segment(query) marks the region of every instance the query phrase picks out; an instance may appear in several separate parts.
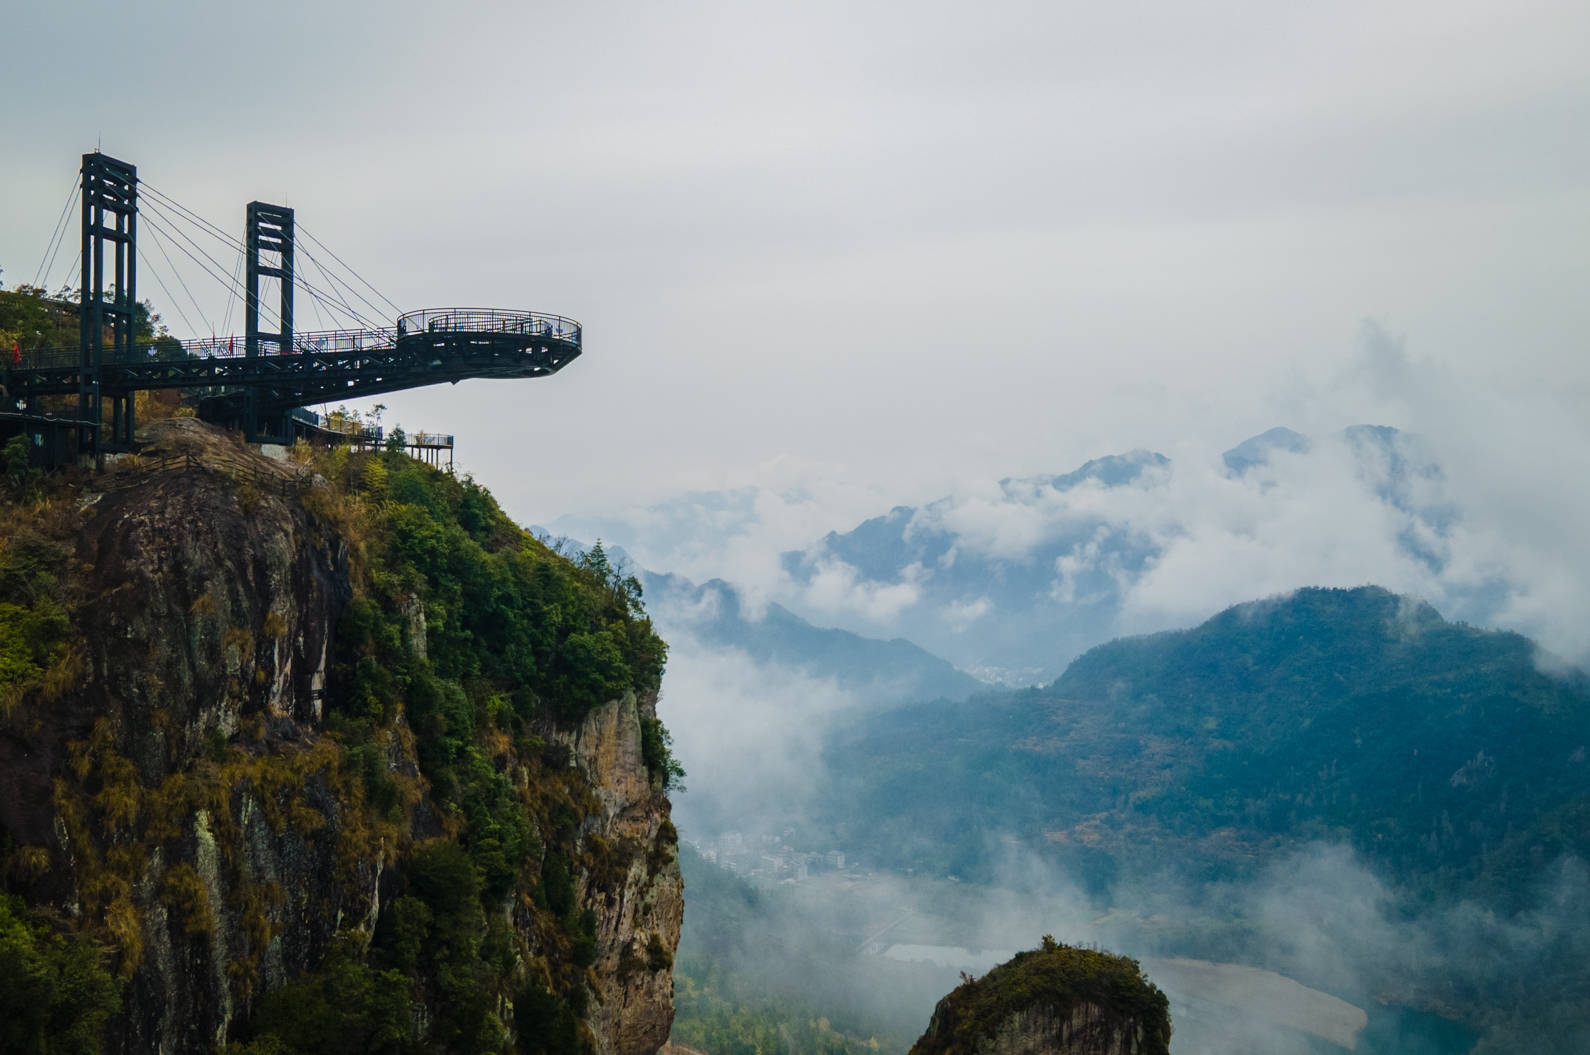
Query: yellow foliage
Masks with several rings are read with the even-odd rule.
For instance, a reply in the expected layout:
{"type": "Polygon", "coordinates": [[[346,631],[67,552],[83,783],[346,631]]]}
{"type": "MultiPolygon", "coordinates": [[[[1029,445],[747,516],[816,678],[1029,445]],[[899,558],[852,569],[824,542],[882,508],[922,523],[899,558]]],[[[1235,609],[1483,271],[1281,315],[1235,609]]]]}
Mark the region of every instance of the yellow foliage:
{"type": "Polygon", "coordinates": [[[5,870],[7,874],[25,882],[31,882],[43,877],[48,872],[50,865],[50,854],[48,848],[40,846],[21,846],[13,850],[6,863],[5,870]]]}
{"type": "Polygon", "coordinates": [[[208,934],[214,929],[214,922],[207,889],[192,865],[183,862],[167,870],[157,883],[160,902],[181,921],[184,933],[191,935],[208,934]]]}
{"type": "Polygon", "coordinates": [[[61,654],[56,657],[45,670],[40,680],[45,702],[53,702],[59,699],[79,681],[86,663],[83,642],[77,638],[66,642],[61,654]]]}
{"type": "Polygon", "coordinates": [[[143,936],[139,916],[128,893],[123,893],[108,906],[105,913],[106,927],[120,951],[119,973],[123,979],[130,978],[143,956],[143,936]]]}
{"type": "Polygon", "coordinates": [[[221,646],[224,653],[236,652],[239,661],[253,653],[254,637],[248,630],[238,627],[229,627],[221,634],[221,646]]]}

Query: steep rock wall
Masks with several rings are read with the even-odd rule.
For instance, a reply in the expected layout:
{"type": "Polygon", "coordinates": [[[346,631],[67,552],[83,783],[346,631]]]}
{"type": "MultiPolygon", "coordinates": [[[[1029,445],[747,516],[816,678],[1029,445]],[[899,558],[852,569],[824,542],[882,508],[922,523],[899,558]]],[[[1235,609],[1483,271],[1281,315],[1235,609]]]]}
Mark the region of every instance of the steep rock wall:
{"type": "Polygon", "coordinates": [[[1140,1055],[1148,1050],[1148,1030],[1144,1023],[1118,1019],[1096,1004],[1083,1002],[1064,1010],[1052,1004],[1037,1004],[1011,1015],[1000,1024],[992,1036],[979,1038],[973,1049],[976,1055],[1140,1055]]]}
{"type": "Polygon", "coordinates": [[[639,699],[632,693],[589,714],[578,729],[560,736],[589,780],[601,808],[586,818],[584,832],[616,850],[622,869],[604,876],[586,870],[578,878],[577,895],[581,903],[596,907],[599,954],[595,969],[599,983],[596,1004],[590,1019],[600,1055],[652,1055],[667,1041],[672,1023],[672,955],[678,944],[683,912],[683,885],[677,858],[677,834],[642,756],[640,719],[655,716],[655,695],[639,699]]]}
{"type": "MultiPolygon", "coordinates": [[[[79,496],[84,512],[73,544],[82,656],[77,681],[47,700],[33,699],[0,722],[0,847],[6,850],[7,885],[78,933],[109,948],[123,984],[121,1017],[106,1031],[109,1051],[207,1052],[236,1034],[262,996],[312,969],[337,939],[368,949],[382,907],[403,891],[402,856],[410,846],[458,831],[458,823],[436,808],[420,767],[416,742],[400,716],[377,734],[381,775],[396,797],[383,813],[365,801],[370,777],[323,725],[334,633],[350,591],[347,543],[312,507],[317,485],[306,475],[227,446],[191,426],[174,424],[166,441],[193,454],[178,470],[129,467],[100,480],[104,492],[79,496]]],[[[593,708],[577,728],[546,727],[547,740],[565,743],[571,768],[565,799],[590,803],[566,852],[579,904],[597,917],[596,956],[583,1022],[599,1055],[649,1055],[665,1041],[672,1018],[670,967],[682,912],[682,892],[666,796],[641,759],[639,718],[654,714],[655,698],[630,695],[593,708]]],[[[514,912],[516,963],[543,962],[566,953],[529,908],[514,912]]],[[[490,760],[533,800],[546,766],[503,742],[490,760]]],[[[417,606],[411,650],[424,657],[425,614],[417,606]]],[[[501,1027],[511,1036],[513,1003],[500,1000],[501,1027]]]]}

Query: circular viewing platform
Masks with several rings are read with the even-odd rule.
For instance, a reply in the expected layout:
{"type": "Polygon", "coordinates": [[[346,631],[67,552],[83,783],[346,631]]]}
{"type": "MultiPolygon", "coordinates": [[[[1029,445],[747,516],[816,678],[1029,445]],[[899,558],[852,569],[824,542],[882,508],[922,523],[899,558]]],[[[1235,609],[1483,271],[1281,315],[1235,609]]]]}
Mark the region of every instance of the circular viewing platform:
{"type": "Polygon", "coordinates": [[[399,342],[411,337],[424,334],[491,334],[565,342],[578,348],[581,342],[581,323],[565,317],[537,312],[474,308],[433,308],[410,312],[399,316],[396,325],[396,335],[399,342]]]}

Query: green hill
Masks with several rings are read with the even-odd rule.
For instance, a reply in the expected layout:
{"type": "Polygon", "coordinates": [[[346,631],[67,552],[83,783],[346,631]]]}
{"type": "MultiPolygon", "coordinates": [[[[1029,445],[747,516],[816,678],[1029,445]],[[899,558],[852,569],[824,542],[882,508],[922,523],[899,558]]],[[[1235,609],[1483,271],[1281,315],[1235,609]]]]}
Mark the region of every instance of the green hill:
{"type": "Polygon", "coordinates": [[[1089,651],[1047,688],[899,708],[853,726],[829,746],[828,763],[837,780],[826,813],[842,845],[869,844],[884,863],[976,878],[988,876],[990,841],[1013,837],[1052,856],[1099,890],[1121,871],[1176,861],[1192,877],[1243,876],[1280,850],[1321,838],[1347,842],[1407,887],[1431,894],[1467,892],[1504,900],[1543,864],[1567,853],[1590,853],[1590,761],[1590,685],[1583,676],[1547,673],[1535,646],[1524,637],[1445,622],[1431,607],[1374,587],[1349,590],[1311,590],[1231,608],[1195,629],[1117,641],[1089,651]]]}

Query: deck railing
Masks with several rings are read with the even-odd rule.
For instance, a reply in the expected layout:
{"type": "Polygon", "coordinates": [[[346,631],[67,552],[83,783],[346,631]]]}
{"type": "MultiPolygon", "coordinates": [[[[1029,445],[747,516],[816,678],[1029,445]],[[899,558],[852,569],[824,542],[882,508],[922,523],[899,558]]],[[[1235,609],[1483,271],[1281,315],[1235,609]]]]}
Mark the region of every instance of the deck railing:
{"type": "Polygon", "coordinates": [[[580,342],[582,327],[578,322],[561,316],[532,312],[477,308],[436,308],[407,313],[399,317],[397,327],[399,337],[423,333],[463,332],[468,333],[497,333],[580,342]]]}
{"type": "MultiPolygon", "coordinates": [[[[278,339],[260,337],[260,355],[347,353],[390,348],[401,338],[452,333],[492,333],[580,343],[582,326],[574,320],[544,313],[470,308],[447,308],[416,311],[400,316],[395,327],[354,330],[325,330],[294,333],[290,348],[283,349],[278,339]]],[[[137,341],[134,349],[150,359],[232,359],[246,356],[246,340],[241,334],[181,340],[167,336],[137,341]]],[[[0,349],[0,368],[33,369],[78,366],[79,348],[19,347],[0,349]]]]}

